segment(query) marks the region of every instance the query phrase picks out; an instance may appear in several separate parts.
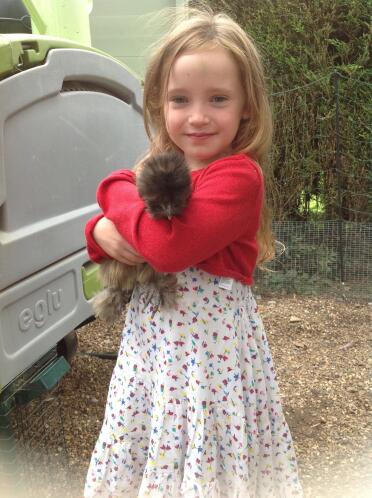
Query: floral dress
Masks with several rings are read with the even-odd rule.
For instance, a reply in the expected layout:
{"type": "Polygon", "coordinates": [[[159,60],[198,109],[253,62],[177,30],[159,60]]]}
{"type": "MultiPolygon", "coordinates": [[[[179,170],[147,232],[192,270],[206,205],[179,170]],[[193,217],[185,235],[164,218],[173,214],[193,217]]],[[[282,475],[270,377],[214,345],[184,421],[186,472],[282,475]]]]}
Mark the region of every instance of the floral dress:
{"type": "Polygon", "coordinates": [[[85,497],[166,498],[276,498],[302,496],[292,438],[283,414],[273,363],[266,336],[250,287],[232,280],[213,276],[201,270],[190,268],[178,274],[179,296],[177,310],[160,310],[148,299],[146,289],[136,287],[129,305],[119,353],[110,384],[103,426],[93,452],[85,486],[85,497]]]}

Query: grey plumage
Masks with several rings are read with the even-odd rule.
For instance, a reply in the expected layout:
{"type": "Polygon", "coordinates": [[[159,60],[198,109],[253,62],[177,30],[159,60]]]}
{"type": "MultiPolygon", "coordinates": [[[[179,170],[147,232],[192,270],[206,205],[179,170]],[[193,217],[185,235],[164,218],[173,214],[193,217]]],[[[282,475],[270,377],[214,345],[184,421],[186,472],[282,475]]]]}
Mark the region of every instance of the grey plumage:
{"type": "MultiPolygon", "coordinates": [[[[104,260],[100,266],[99,273],[104,289],[93,298],[93,308],[96,315],[107,322],[112,322],[120,316],[130,298],[133,289],[136,284],[147,287],[149,293],[148,300],[158,295],[158,304],[166,308],[171,308],[176,304],[177,292],[177,279],[174,273],[158,273],[146,262],[135,266],[129,266],[115,260],[104,260]]],[[[150,215],[155,219],[168,218],[179,215],[186,206],[191,192],[191,178],[189,170],[183,156],[175,152],[160,154],[146,160],[142,168],[136,177],[136,184],[139,194],[143,199],[150,215]]]]}

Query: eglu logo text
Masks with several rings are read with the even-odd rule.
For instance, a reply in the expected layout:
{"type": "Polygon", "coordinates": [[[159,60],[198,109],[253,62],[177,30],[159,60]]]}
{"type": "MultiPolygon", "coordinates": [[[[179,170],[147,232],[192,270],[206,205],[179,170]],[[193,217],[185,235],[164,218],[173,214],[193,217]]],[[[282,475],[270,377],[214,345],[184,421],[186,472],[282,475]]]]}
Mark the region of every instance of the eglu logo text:
{"type": "Polygon", "coordinates": [[[57,291],[52,291],[48,289],[44,299],[39,299],[32,307],[28,307],[22,310],[19,315],[18,320],[19,327],[21,331],[25,332],[34,326],[40,328],[44,326],[49,316],[50,316],[61,308],[62,298],[62,289],[58,289],[57,291]]]}

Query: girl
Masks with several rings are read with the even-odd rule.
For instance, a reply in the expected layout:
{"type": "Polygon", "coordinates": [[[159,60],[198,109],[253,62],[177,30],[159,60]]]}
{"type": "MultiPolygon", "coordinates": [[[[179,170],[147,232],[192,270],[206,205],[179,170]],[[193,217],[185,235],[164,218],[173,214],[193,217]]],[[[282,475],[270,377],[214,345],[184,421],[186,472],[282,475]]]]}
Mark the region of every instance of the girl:
{"type": "Polygon", "coordinates": [[[188,10],[188,16],[165,37],[150,60],[144,87],[145,126],[150,138],[150,155],[171,150],[182,151],[192,174],[193,193],[183,214],[168,220],[150,219],[136,189],[134,172],[123,170],[113,173],[100,184],[97,197],[103,213],[88,222],[86,230],[89,254],[95,262],[109,256],[130,264],[146,261],[158,271],[177,273],[179,293],[177,310],[157,310],[156,303],[147,302],[145,289],[136,286],[129,304],[119,354],[110,385],[103,427],[93,453],[85,487],[85,497],[253,498],[301,496],[293,443],[283,414],[271,356],[266,337],[251,290],[253,272],[257,261],[262,262],[269,258],[272,245],[264,204],[263,174],[258,164],[267,150],[271,135],[271,119],[260,60],[254,45],[241,28],[226,15],[188,10]]]}

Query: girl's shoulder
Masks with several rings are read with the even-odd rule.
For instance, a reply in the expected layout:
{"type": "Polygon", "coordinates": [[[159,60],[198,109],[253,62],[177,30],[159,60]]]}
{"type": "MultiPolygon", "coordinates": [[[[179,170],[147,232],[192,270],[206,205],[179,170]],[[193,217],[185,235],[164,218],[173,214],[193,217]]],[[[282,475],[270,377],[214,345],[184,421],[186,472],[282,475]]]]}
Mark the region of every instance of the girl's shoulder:
{"type": "Polygon", "coordinates": [[[256,161],[246,154],[240,153],[241,154],[236,154],[219,159],[226,167],[230,167],[233,165],[243,168],[247,171],[255,171],[261,173],[261,169],[259,165],[256,161]]]}
{"type": "Polygon", "coordinates": [[[218,159],[214,161],[204,168],[192,172],[192,176],[195,178],[206,176],[220,175],[225,177],[226,179],[230,177],[241,178],[245,178],[251,181],[257,179],[260,183],[263,178],[262,171],[258,163],[249,156],[241,153],[239,154],[235,154],[218,159]]]}
{"type": "Polygon", "coordinates": [[[115,176],[121,176],[129,178],[135,178],[135,171],[130,169],[119,169],[111,172],[108,176],[108,177],[115,176]]]}
{"type": "Polygon", "coordinates": [[[131,183],[135,183],[135,173],[133,170],[125,169],[121,169],[119,170],[115,170],[110,173],[104,178],[101,180],[98,186],[98,191],[113,183],[114,182],[119,181],[123,182],[124,181],[131,183]]]}

